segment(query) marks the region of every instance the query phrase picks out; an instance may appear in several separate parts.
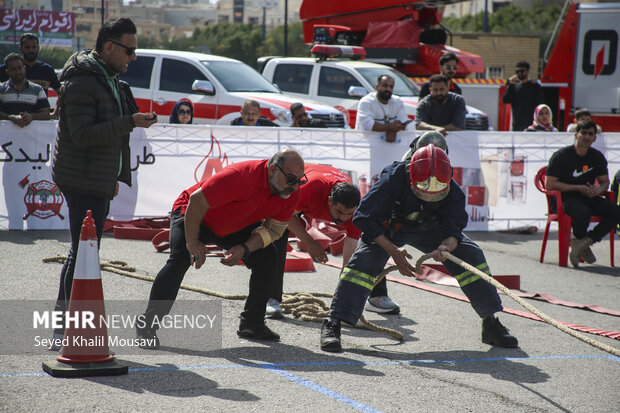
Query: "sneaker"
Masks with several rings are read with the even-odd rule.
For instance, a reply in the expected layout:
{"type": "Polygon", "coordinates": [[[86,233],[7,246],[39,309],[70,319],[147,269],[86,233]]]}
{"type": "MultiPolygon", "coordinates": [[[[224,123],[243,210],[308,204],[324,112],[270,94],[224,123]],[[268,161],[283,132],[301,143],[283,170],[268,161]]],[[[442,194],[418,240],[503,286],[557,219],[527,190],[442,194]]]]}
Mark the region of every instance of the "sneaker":
{"type": "Polygon", "coordinates": [[[160,348],[160,342],[158,336],[157,338],[156,329],[142,329],[136,326],[136,334],[137,338],[144,341],[139,346],[139,348],[146,349],[156,349],[160,348]]]}
{"type": "Polygon", "coordinates": [[[591,264],[595,263],[596,262],[596,258],[592,251],[590,247],[588,245],[588,247],[584,249],[581,256],[580,256],[586,263],[591,264]]]}
{"type": "Polygon", "coordinates": [[[399,314],[400,310],[399,306],[395,303],[387,296],[381,296],[377,297],[373,297],[369,298],[365,306],[366,310],[378,313],[387,314],[399,314]]]}
{"type": "Polygon", "coordinates": [[[284,318],[284,314],[282,309],[278,301],[274,299],[270,298],[268,301],[266,308],[265,317],[266,318],[276,319],[280,319],[284,318]]]}
{"type": "Polygon", "coordinates": [[[265,324],[251,325],[247,321],[241,320],[237,334],[237,335],[242,338],[264,341],[280,341],[280,336],[276,333],[269,329],[265,324]]]}
{"type": "Polygon", "coordinates": [[[329,352],[338,352],[342,351],[341,340],[341,325],[339,321],[335,322],[335,323],[330,320],[324,320],[321,330],[321,341],[320,339],[321,350],[329,352]]]}
{"type": "Polygon", "coordinates": [[[579,265],[579,260],[582,255],[583,257],[584,250],[594,243],[589,237],[585,237],[580,239],[572,239],[570,244],[571,248],[569,256],[570,261],[573,266],[577,268],[579,265]]]}
{"type": "Polygon", "coordinates": [[[493,316],[483,318],[482,325],[482,342],[488,344],[501,347],[516,348],[518,347],[518,340],[513,336],[509,334],[509,330],[501,324],[498,318],[493,316]]]}

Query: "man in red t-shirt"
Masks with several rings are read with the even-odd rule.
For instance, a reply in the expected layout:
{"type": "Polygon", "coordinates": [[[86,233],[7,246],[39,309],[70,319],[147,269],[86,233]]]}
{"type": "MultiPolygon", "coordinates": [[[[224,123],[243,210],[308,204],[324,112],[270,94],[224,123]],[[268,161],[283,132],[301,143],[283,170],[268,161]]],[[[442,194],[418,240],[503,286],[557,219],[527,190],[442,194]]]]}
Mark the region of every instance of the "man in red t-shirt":
{"type": "Polygon", "coordinates": [[[270,330],[264,323],[265,310],[269,295],[269,287],[277,271],[278,251],[272,243],[281,237],[294,210],[299,197],[298,188],[307,182],[304,172],[304,162],[299,153],[291,148],[275,154],[270,160],[248,161],[230,165],[218,173],[194,185],[182,193],[174,203],[171,215],[170,234],[170,258],[158,274],[153,284],[144,318],[144,328],[137,328],[138,338],[150,339],[153,344],[149,348],[156,348],[160,346],[156,334],[156,321],[169,313],[185,274],[192,264],[198,269],[203,265],[207,252],[206,243],[213,243],[227,250],[220,262],[228,266],[236,265],[241,259],[251,271],[249,294],[245,304],[237,334],[244,338],[274,341],[279,340],[279,335],[270,330]]]}
{"type": "MultiPolygon", "coordinates": [[[[300,216],[301,214],[310,219],[315,219],[332,222],[343,227],[347,231],[343,249],[343,268],[355,250],[361,231],[354,226],[351,219],[360,202],[360,190],[352,184],[350,178],[339,170],[331,166],[308,164],[305,168],[305,173],[308,178],[308,183],[299,189],[299,200],[295,213],[289,222],[288,229],[304,243],[310,256],[317,262],[326,262],[328,258],[325,249],[306,232],[306,223],[300,216]]],[[[283,318],[283,313],[279,304],[282,300],[284,267],[286,256],[286,248],[288,240],[288,231],[275,243],[280,253],[280,260],[276,277],[271,292],[266,312],[267,318],[283,318]]],[[[372,293],[367,308],[372,311],[387,313],[393,313],[399,307],[387,297],[387,286],[380,283],[372,293]],[[393,305],[382,308],[376,302],[379,297],[383,304],[387,300],[393,305]]]]}

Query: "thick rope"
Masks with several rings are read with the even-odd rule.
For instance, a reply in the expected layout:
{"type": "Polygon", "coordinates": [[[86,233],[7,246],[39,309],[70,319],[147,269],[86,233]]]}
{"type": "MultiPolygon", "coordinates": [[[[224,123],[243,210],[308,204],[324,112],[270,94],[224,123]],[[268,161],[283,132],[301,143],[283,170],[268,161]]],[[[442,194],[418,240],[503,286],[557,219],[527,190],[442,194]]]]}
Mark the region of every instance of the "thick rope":
{"type": "MultiPolygon", "coordinates": [[[[479,276],[484,280],[503,292],[523,307],[547,323],[572,336],[599,349],[620,358],[620,350],[599,342],[578,332],[571,329],[543,313],[522,299],[496,280],[478,269],[447,252],[442,251],[442,255],[453,262],[479,276]]],[[[421,263],[433,256],[430,254],[425,254],[419,258],[416,264],[416,273],[422,274],[421,263]]]]}
{"type": "MultiPolygon", "coordinates": [[[[292,292],[294,293],[284,293],[281,305],[284,313],[292,315],[305,321],[321,322],[327,317],[329,308],[319,297],[329,298],[333,297],[333,294],[317,292],[313,293],[292,292]]],[[[135,273],[136,269],[128,265],[122,261],[100,261],[100,268],[102,270],[137,279],[151,282],[155,281],[155,277],[135,273]]],[[[186,290],[229,300],[243,300],[247,299],[247,295],[241,295],[227,294],[211,290],[184,284],[181,284],[180,288],[186,290]]],[[[366,320],[362,316],[360,319],[361,323],[369,329],[391,335],[402,341],[403,335],[398,331],[378,326],[366,320]]],[[[55,257],[43,258],[43,263],[49,263],[54,262],[63,264],[66,260],[66,256],[57,256],[55,257]]],[[[388,272],[386,268],[381,274],[384,276],[388,272]]]]}

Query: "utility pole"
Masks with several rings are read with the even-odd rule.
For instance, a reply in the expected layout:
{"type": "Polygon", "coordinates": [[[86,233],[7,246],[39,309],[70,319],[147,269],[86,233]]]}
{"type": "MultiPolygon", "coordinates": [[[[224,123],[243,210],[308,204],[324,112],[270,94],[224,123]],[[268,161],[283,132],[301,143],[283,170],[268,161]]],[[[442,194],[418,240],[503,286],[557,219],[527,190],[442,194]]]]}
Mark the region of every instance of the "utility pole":
{"type": "Polygon", "coordinates": [[[288,57],[288,26],[287,22],[288,6],[288,0],[285,0],[284,19],[284,57],[288,57]]]}
{"type": "Polygon", "coordinates": [[[263,0],[262,9],[262,44],[263,48],[265,46],[266,34],[266,4],[263,0]]]}
{"type": "Polygon", "coordinates": [[[485,0],[484,16],[483,25],[483,32],[486,33],[488,32],[488,0],[485,0]]]}
{"type": "Polygon", "coordinates": [[[105,0],[101,0],[101,25],[102,27],[104,23],[105,7],[105,0]]]}

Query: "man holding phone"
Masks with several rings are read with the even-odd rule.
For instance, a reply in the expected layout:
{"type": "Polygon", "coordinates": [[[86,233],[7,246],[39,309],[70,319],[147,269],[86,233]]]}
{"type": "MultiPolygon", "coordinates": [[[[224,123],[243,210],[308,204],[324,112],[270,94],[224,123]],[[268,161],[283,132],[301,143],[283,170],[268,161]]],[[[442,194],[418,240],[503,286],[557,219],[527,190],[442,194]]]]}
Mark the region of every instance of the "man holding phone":
{"type": "Polygon", "coordinates": [[[400,97],[393,95],[395,81],[390,75],[382,75],[378,77],[375,87],[376,93],[371,93],[364,97],[359,102],[355,129],[367,131],[385,132],[385,138],[387,142],[396,142],[396,136],[399,131],[406,129],[411,120],[407,116],[404,105],[400,97]]]}
{"type": "MultiPolygon", "coordinates": [[[[113,18],[105,21],[98,34],[95,50],[85,50],[77,52],[68,59],[60,77],[61,83],[57,108],[59,116],[58,133],[55,147],[52,174],[67,203],[71,238],[71,248],[61,272],[59,291],[55,311],[66,311],[70,296],[82,223],[87,211],[91,209],[99,242],[111,201],[118,193],[119,181],[131,186],[131,156],[129,144],[130,134],[136,127],[148,128],[158,120],[154,113],[136,113],[135,102],[128,92],[129,88],[118,80],[118,74],[126,71],[129,64],[136,60],[137,28],[129,18],[113,18]]],[[[65,334],[61,328],[54,331],[54,343],[65,334]]]]}

